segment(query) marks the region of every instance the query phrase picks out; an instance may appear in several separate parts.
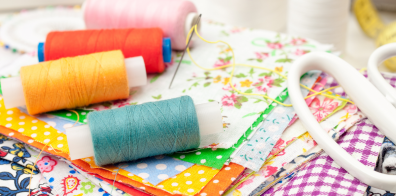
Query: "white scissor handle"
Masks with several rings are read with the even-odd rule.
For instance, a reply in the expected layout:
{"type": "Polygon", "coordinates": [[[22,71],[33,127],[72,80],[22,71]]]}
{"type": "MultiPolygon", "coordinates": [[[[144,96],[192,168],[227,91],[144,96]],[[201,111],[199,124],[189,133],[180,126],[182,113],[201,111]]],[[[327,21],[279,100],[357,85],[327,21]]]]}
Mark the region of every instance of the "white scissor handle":
{"type": "Polygon", "coordinates": [[[396,107],[396,89],[395,89],[388,83],[387,83],[378,70],[378,65],[379,65],[384,61],[389,58],[393,56],[396,56],[396,43],[391,43],[380,47],[373,52],[369,59],[368,66],[368,75],[369,79],[374,86],[386,97],[386,99],[396,107]]]}
{"type": "Polygon", "coordinates": [[[288,79],[288,89],[290,98],[294,108],[304,126],[313,138],[324,151],[339,165],[362,182],[377,188],[390,191],[396,191],[396,176],[388,175],[377,172],[361,163],[355,159],[335,142],[321,127],[310,111],[303,97],[299,86],[300,76],[310,70],[321,70],[333,76],[359,108],[368,118],[373,123],[378,127],[380,131],[393,141],[396,142],[396,110],[378,90],[363,76],[354,68],[345,61],[334,55],[323,52],[314,52],[305,55],[295,61],[289,72],[288,79]]]}

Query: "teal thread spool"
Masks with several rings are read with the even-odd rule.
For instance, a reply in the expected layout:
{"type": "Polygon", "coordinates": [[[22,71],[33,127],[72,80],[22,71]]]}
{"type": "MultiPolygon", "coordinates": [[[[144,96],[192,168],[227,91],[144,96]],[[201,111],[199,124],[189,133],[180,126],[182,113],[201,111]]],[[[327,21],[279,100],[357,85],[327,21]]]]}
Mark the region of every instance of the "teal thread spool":
{"type": "Polygon", "coordinates": [[[217,102],[211,102],[199,104],[194,106],[190,97],[185,96],[183,97],[162,101],[149,103],[110,110],[92,113],[88,115],[89,124],[67,128],[66,132],[70,158],[72,160],[80,159],[94,156],[97,165],[101,165],[123,161],[129,161],[144,157],[151,156],[196,148],[197,146],[202,147],[208,146],[216,142],[219,133],[223,132],[223,123],[220,108],[217,102]],[[197,134],[197,122],[199,127],[199,131],[197,134]]]}
{"type": "Polygon", "coordinates": [[[128,106],[111,110],[90,113],[88,116],[89,126],[91,132],[96,164],[100,166],[115,163],[135,160],[146,157],[182,151],[199,147],[200,143],[200,134],[197,116],[193,100],[188,96],[181,97],[162,101],[145,103],[140,105],[128,106]]]}

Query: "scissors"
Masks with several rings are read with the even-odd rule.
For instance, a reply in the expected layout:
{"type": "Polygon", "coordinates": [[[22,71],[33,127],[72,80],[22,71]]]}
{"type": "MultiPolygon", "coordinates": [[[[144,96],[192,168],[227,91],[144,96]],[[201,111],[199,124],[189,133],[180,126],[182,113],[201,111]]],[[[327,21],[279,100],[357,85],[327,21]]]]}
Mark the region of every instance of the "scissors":
{"type": "Polygon", "coordinates": [[[294,108],[304,126],[313,138],[318,144],[336,163],[362,182],[370,186],[389,191],[396,192],[396,175],[389,175],[377,172],[361,163],[342,148],[323,130],[310,111],[301,93],[299,83],[301,75],[310,70],[320,70],[333,76],[343,88],[350,98],[354,101],[357,106],[378,129],[393,142],[396,143],[396,90],[391,85],[387,83],[378,70],[378,65],[388,58],[396,55],[396,43],[392,43],[383,46],[374,51],[369,59],[367,71],[368,71],[369,81],[352,66],[337,56],[323,52],[315,52],[307,54],[296,60],[288,74],[288,89],[290,98],[294,108]]]}

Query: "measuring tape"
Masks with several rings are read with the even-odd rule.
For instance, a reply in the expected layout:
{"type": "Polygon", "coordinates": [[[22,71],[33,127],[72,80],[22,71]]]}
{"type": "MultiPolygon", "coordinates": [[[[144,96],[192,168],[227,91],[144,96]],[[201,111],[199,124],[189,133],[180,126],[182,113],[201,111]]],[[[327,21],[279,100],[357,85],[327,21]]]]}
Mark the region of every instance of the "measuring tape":
{"type": "MultiPolygon", "coordinates": [[[[371,37],[376,39],[376,46],[379,47],[389,43],[396,42],[396,21],[388,25],[384,24],[378,13],[376,9],[370,0],[356,0],[353,7],[354,12],[359,24],[367,36],[371,37]]],[[[385,66],[392,71],[396,71],[396,57],[392,57],[384,62],[385,66]]]]}

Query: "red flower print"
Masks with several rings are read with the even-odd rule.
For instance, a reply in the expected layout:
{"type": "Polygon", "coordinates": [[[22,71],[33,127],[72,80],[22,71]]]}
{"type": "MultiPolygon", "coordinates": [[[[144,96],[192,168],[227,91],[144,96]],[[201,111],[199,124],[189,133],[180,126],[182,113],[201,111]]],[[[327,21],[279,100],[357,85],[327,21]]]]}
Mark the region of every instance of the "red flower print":
{"type": "Polygon", "coordinates": [[[296,46],[301,45],[307,42],[305,41],[307,40],[300,38],[294,38],[293,40],[292,38],[291,44],[296,46]]]}
{"type": "Polygon", "coordinates": [[[283,47],[283,45],[279,43],[275,42],[277,43],[267,43],[267,46],[271,49],[282,49],[283,47]]]}
{"type": "Polygon", "coordinates": [[[4,151],[0,150],[0,157],[5,157],[8,153],[4,151]]]}
{"type": "Polygon", "coordinates": [[[261,170],[259,171],[261,171],[261,175],[267,177],[268,177],[276,172],[278,168],[276,167],[271,166],[267,166],[265,167],[261,170]]]}
{"type": "Polygon", "coordinates": [[[349,106],[345,107],[346,112],[351,113],[349,114],[357,112],[357,108],[356,105],[347,105],[349,106]]]}
{"type": "MultiPolygon", "coordinates": [[[[229,83],[228,84],[228,85],[222,88],[223,90],[228,91],[233,90],[233,89],[229,83]]],[[[237,84],[232,85],[235,87],[233,88],[237,88],[237,84]]]]}
{"type": "Polygon", "coordinates": [[[43,158],[38,161],[37,160],[37,165],[39,168],[41,172],[51,172],[53,169],[56,164],[57,166],[57,161],[48,156],[44,156],[43,158]]]}
{"type": "Polygon", "coordinates": [[[223,96],[222,101],[223,106],[234,106],[234,104],[235,104],[237,100],[236,101],[236,96],[237,95],[233,94],[229,96],[225,95],[223,96]]]}
{"type": "Polygon", "coordinates": [[[259,82],[253,83],[253,85],[256,89],[257,91],[262,92],[266,92],[271,88],[273,83],[274,83],[274,79],[269,76],[265,76],[264,78],[258,78],[259,82]]]}
{"type": "Polygon", "coordinates": [[[271,151],[269,155],[270,156],[272,156],[276,154],[277,153],[278,153],[277,156],[282,156],[286,153],[285,152],[283,148],[285,147],[285,141],[281,139],[279,139],[271,151]],[[283,150],[280,152],[279,152],[282,148],[283,150]]]}
{"type": "Polygon", "coordinates": [[[268,53],[260,52],[255,52],[255,54],[257,58],[257,59],[261,59],[262,60],[269,57],[269,54],[268,53]]]}
{"type": "Polygon", "coordinates": [[[297,49],[294,53],[295,55],[300,56],[301,56],[309,52],[310,51],[300,50],[302,49],[297,49]]]}
{"type": "Polygon", "coordinates": [[[216,61],[214,65],[214,67],[218,67],[230,64],[230,60],[220,59],[216,61]]]}
{"type": "Polygon", "coordinates": [[[120,108],[121,107],[129,105],[130,100],[128,99],[123,99],[121,100],[117,100],[113,101],[113,105],[120,108]]]}
{"type": "MultiPolygon", "coordinates": [[[[252,176],[251,176],[237,187],[236,189],[240,189],[245,186],[253,182],[255,177],[253,174],[252,176]]],[[[249,176],[249,173],[245,173],[240,179],[244,179],[248,174],[249,176]]]]}
{"type": "Polygon", "coordinates": [[[319,122],[338,107],[338,102],[334,102],[334,100],[326,97],[322,103],[320,101],[318,98],[315,98],[312,102],[310,106],[310,109],[313,114],[317,120],[319,122]]]}

